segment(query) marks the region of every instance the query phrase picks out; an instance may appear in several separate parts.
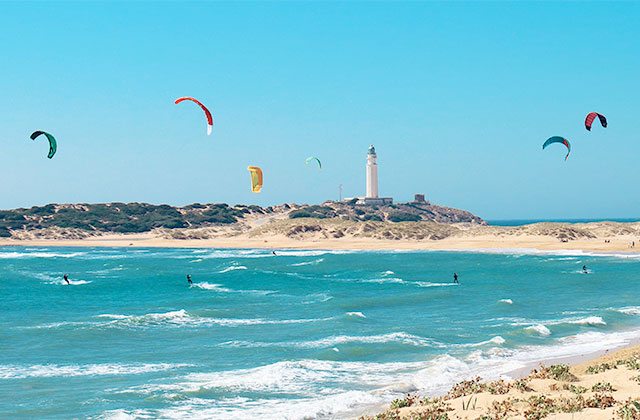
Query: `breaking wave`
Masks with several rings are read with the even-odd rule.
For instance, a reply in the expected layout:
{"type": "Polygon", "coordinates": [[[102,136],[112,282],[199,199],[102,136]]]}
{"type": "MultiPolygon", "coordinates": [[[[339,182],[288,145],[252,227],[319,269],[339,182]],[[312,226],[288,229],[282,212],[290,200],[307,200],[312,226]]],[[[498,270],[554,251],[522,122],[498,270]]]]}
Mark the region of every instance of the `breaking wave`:
{"type": "Polygon", "coordinates": [[[192,366],[188,364],[169,364],[161,363],[159,364],[100,364],[78,365],[64,365],[50,364],[23,366],[21,365],[0,365],[0,379],[19,379],[41,377],[64,377],[87,376],[122,375],[134,375],[175,369],[192,366]]]}

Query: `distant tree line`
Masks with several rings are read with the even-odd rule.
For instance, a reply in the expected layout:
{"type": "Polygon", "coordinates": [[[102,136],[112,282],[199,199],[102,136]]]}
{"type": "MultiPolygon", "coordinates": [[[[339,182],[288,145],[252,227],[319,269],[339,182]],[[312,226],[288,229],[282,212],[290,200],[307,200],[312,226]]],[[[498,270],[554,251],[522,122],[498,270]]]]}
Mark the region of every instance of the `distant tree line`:
{"type": "Polygon", "coordinates": [[[193,204],[182,208],[178,208],[167,205],[155,205],[143,203],[111,203],[107,204],[49,205],[32,207],[28,209],[20,209],[0,211],[0,237],[11,237],[11,230],[28,230],[54,227],[65,228],[74,228],[91,231],[122,233],[136,233],[145,232],[158,228],[174,228],[201,227],[219,224],[230,224],[235,223],[249,213],[268,213],[271,209],[264,209],[258,206],[236,206],[232,207],[226,204],[193,204]]]}

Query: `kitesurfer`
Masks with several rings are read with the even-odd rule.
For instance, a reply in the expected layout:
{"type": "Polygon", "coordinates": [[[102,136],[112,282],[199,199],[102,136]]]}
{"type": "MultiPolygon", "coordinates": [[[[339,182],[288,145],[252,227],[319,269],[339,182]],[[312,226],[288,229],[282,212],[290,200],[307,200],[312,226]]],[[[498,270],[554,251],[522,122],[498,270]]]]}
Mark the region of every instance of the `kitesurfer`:
{"type": "Polygon", "coordinates": [[[272,254],[275,256],[277,256],[276,252],[272,250],[272,254]]]}
{"type": "Polygon", "coordinates": [[[187,274],[186,277],[189,284],[191,285],[193,284],[192,279],[190,274],[187,274]]]}
{"type": "Polygon", "coordinates": [[[68,278],[68,274],[64,274],[63,277],[64,281],[68,284],[66,285],[70,285],[70,280],[68,278]]]}
{"type": "Polygon", "coordinates": [[[459,284],[458,275],[458,274],[454,272],[453,276],[454,280],[454,283],[459,284]]]}
{"type": "Polygon", "coordinates": [[[584,274],[588,274],[588,270],[586,265],[583,265],[582,270],[584,274]]]}

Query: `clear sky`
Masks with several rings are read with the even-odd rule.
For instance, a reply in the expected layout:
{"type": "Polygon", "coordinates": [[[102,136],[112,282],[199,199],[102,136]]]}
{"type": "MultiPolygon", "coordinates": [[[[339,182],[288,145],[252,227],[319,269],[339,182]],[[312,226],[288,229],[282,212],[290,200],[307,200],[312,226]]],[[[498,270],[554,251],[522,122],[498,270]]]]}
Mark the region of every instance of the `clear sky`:
{"type": "Polygon", "coordinates": [[[485,218],[640,217],[640,136],[637,121],[640,108],[640,3],[554,2],[524,3],[410,3],[390,2],[320,3],[272,2],[250,3],[0,3],[0,208],[67,202],[142,201],[156,203],[227,202],[265,205],[284,202],[317,203],[338,197],[338,185],[343,183],[345,197],[364,194],[366,150],[373,143],[378,151],[381,194],[403,202],[422,192],[434,203],[467,209],[485,218]],[[201,99],[212,110],[217,125],[207,138],[204,116],[193,103],[173,104],[175,98],[188,95],[201,99]],[[58,154],[49,161],[45,141],[31,142],[28,135],[39,128],[58,137],[58,154]],[[250,193],[247,165],[259,165],[265,170],[265,186],[261,194],[250,193]],[[599,111],[609,118],[609,128],[586,132],[582,123],[588,111],[599,111]],[[566,136],[574,147],[567,163],[560,144],[541,151],[543,141],[551,135],[566,136]],[[307,156],[319,156],[324,166],[321,172],[303,162],[307,156]]]}

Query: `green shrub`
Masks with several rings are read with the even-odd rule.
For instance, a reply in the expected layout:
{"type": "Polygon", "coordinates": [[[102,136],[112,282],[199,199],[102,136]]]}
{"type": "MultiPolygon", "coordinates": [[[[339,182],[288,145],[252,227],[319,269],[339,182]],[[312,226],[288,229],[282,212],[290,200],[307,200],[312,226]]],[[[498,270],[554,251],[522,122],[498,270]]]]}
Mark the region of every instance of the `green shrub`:
{"type": "Polygon", "coordinates": [[[389,220],[393,222],[413,222],[420,221],[421,219],[420,215],[405,212],[397,211],[396,211],[389,214],[388,219],[389,220]]]}

